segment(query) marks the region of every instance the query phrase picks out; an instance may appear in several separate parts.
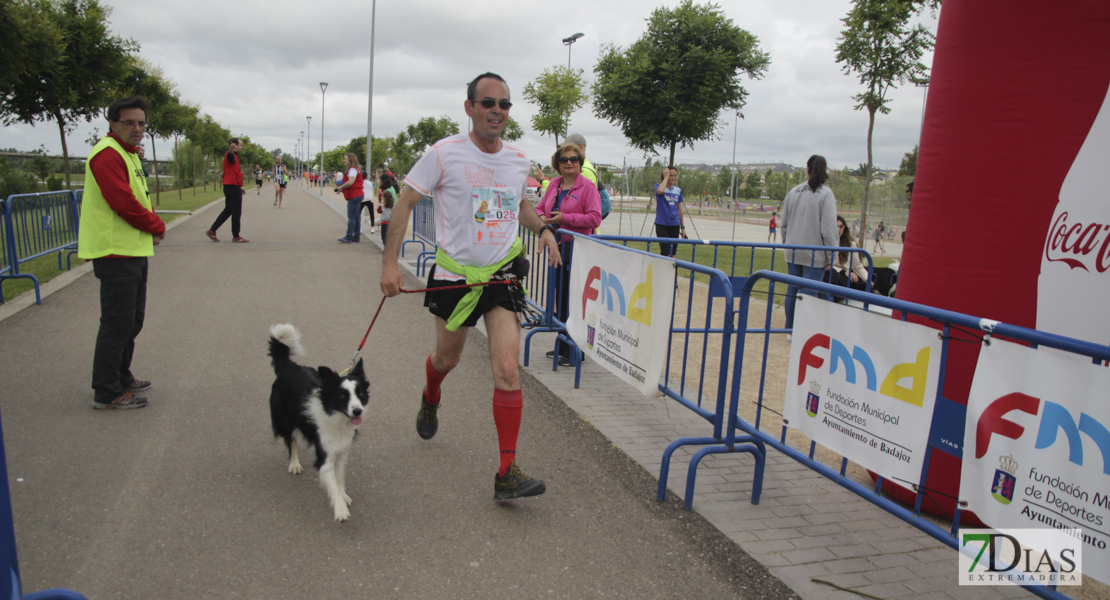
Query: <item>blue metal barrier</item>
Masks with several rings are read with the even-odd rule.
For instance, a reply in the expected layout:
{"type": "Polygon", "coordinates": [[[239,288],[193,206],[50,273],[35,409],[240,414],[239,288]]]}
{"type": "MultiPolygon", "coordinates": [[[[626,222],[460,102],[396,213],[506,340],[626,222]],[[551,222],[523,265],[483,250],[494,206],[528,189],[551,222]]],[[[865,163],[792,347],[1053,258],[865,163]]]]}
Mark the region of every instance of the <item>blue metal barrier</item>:
{"type": "Polygon", "coordinates": [[[48,589],[23,596],[15,539],[11,501],[2,430],[2,423],[0,423],[0,567],[5,571],[0,576],[0,598],[19,600],[85,600],[84,596],[67,589],[48,589]]]}
{"type": "Polygon", "coordinates": [[[435,207],[433,198],[425,195],[413,210],[412,220],[413,238],[402,243],[401,256],[403,257],[408,244],[420,244],[421,251],[417,259],[417,276],[423,276],[426,270],[428,260],[434,260],[436,250],[438,246],[435,225],[435,207]],[[429,245],[433,250],[427,250],[429,245]]]}
{"type": "Polygon", "coordinates": [[[58,269],[62,270],[62,255],[67,254],[67,269],[71,267],[69,258],[76,249],[80,209],[78,195],[69,190],[43,193],[10,195],[4,204],[3,221],[6,260],[9,274],[0,276],[0,280],[11,278],[27,278],[33,281],[37,303],[41,304],[41,293],[38,279],[33,275],[20,272],[20,265],[34,259],[52,254],[57,256],[58,269]]]}
{"type": "MultiPolygon", "coordinates": [[[[962,458],[962,448],[951,445],[954,440],[962,444],[966,407],[943,397],[943,385],[938,385],[936,401],[924,462],[918,482],[908,482],[915,494],[914,507],[908,508],[881,495],[883,477],[878,477],[873,488],[864,486],[846,476],[849,459],[842,458],[839,471],[815,459],[816,442],[810,442],[808,453],[791,446],[787,440],[787,425],[766,422],[764,411],[765,385],[768,368],[765,350],[760,371],[762,375],[755,390],[757,401],[754,419],[750,421],[740,415],[742,380],[737,376],[732,382],[728,420],[730,424],[723,443],[726,447],[730,440],[754,438],[792,458],[947,545],[957,549],[961,510],[957,507],[951,528],[947,530],[921,517],[922,503],[929,498],[930,491],[925,484],[932,453],[939,450],[962,458]],[[773,436],[769,431],[776,427],[780,430],[773,436]]],[[[1088,357],[1096,361],[1110,361],[1110,348],[1078,340],[936,308],[768,271],[759,271],[750,277],[740,292],[741,305],[736,317],[741,324],[747,322],[754,285],[763,280],[796,286],[819,293],[834,294],[867,306],[877,306],[899,314],[902,321],[915,317],[939,324],[942,343],[940,371],[942,382],[947,364],[947,351],[951,341],[968,341],[959,337],[996,336],[1030,344],[1033,348],[1048,347],[1088,357]]],[[[746,334],[739,337],[732,372],[743,373],[746,334]]],[[[748,328],[747,334],[763,334],[765,347],[770,334],[780,331],[772,328],[768,317],[762,328],[748,328]]],[[[1028,586],[1029,591],[1046,598],[1066,597],[1042,586],[1028,586]]]]}

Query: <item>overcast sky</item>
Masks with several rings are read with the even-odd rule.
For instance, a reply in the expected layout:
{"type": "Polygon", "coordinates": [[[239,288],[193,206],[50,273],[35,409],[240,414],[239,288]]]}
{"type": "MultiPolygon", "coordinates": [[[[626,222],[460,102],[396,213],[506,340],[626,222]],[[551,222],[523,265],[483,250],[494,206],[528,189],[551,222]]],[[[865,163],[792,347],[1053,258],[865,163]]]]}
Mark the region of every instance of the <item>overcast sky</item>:
{"type": "MultiPolygon", "coordinates": [[[[311,114],[311,152],[319,151],[322,120],[325,146],[330,149],[367,132],[371,36],[371,0],[186,0],[150,0],[143,2],[100,0],[114,9],[109,19],[114,33],[138,41],[142,57],[161,68],[185,100],[196,104],[234,134],[244,134],[265,147],[292,153],[311,114]],[[320,81],[328,81],[324,119],[321,115],[320,81]]],[[[463,108],[466,83],[480,72],[493,71],[507,79],[514,104],[511,114],[527,132],[519,143],[542,164],[554,149],[553,139],[531,130],[534,107],[523,100],[522,87],[545,69],[568,62],[568,49],[560,40],[580,31],[586,35],[571,47],[571,67],[584,69],[588,84],[596,80],[593,70],[604,44],[626,48],[642,36],[652,9],[679,1],[597,0],[590,2],[537,2],[530,0],[380,0],[376,9],[377,38],[374,44],[373,136],[389,138],[424,116],[449,116],[465,130],[469,126],[463,108]]],[[[676,163],[732,163],[734,140],[737,163],[779,161],[802,166],[809,154],[823,154],[832,167],[855,166],[866,161],[867,112],[854,110],[852,97],[862,89],[855,76],[845,74],[835,60],[835,46],[850,4],[848,0],[726,0],[721,9],[738,26],[754,34],[772,62],[763,80],[742,80],[750,95],[734,137],[734,116],[722,113],[720,139],[677,150],[676,163]]],[[[878,115],[874,135],[875,164],[894,169],[918,141],[925,91],[910,84],[891,93],[891,115],[878,115]]],[[[619,127],[595,117],[589,104],[571,115],[571,131],[586,136],[588,157],[595,163],[642,165],[644,154],[628,145],[619,127]]],[[[32,151],[44,144],[49,153],[61,153],[57,125],[47,121],[34,127],[19,125],[5,128],[0,146],[32,151]]],[[[83,157],[93,124],[104,134],[106,123],[83,124],[67,138],[71,153],[83,157]]],[[[936,20],[925,14],[924,23],[935,32],[936,20]]]]}

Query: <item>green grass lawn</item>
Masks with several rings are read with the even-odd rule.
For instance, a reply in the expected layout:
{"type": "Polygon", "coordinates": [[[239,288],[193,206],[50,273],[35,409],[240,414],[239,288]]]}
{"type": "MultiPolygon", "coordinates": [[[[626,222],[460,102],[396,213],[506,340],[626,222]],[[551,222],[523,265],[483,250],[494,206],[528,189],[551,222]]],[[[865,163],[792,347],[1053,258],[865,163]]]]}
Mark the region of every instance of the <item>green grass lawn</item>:
{"type": "MultiPolygon", "coordinates": [[[[773,255],[771,249],[724,246],[706,246],[698,244],[682,244],[678,245],[677,259],[715,268],[732,277],[746,277],[757,271],[764,270],[786,273],[786,261],[781,253],[772,261],[773,255]]],[[[753,298],[766,300],[769,282],[764,280],[757,283],[753,289],[753,298]]],[[[891,257],[873,257],[875,267],[887,267],[895,260],[891,257]]],[[[630,248],[646,250],[647,243],[627,243],[630,248]]],[[[784,290],[776,290],[774,302],[781,305],[784,290]]],[[[710,277],[701,273],[694,275],[697,281],[708,283],[710,277]]],[[[654,246],[651,251],[658,252],[658,246],[654,246]]],[[[689,275],[680,271],[679,275],[689,275]]]]}
{"type": "MultiPolygon", "coordinates": [[[[222,197],[222,190],[210,186],[207,191],[202,187],[181,190],[180,198],[177,190],[162,192],[160,203],[154,207],[155,212],[175,210],[192,211],[222,197]]],[[[20,273],[31,274],[38,278],[41,286],[60,274],[56,254],[51,254],[22,263],[19,267],[20,273]]],[[[29,279],[21,278],[2,281],[5,302],[22,294],[33,290],[33,284],[29,279]]],[[[182,215],[173,213],[160,213],[161,217],[167,224],[182,215]]],[[[77,267],[85,262],[74,254],[71,261],[72,267],[77,267]]],[[[65,269],[65,256],[63,252],[62,263],[65,269]]],[[[153,189],[151,195],[153,204],[155,200],[153,189]]]]}

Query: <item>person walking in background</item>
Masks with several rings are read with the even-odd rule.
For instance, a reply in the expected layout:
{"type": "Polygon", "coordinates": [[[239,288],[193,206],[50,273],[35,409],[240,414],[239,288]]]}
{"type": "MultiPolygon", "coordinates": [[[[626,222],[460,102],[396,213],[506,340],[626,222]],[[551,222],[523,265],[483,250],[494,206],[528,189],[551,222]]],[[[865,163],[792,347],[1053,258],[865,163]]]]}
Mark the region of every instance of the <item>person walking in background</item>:
{"type": "Polygon", "coordinates": [[[392,217],[393,210],[395,203],[394,191],[390,189],[383,190],[381,202],[378,207],[381,239],[382,237],[383,247],[387,238],[389,223],[392,217]]]}
{"type": "MultiPolygon", "coordinates": [[[[682,190],[676,185],[678,172],[675,167],[668,167],[663,170],[660,183],[655,186],[656,213],[655,224],[656,236],[662,238],[676,238],[685,237],[684,221],[685,217],[683,208],[684,200],[682,190]]],[[[668,257],[675,257],[677,253],[677,244],[660,244],[660,255],[668,257]]]]}
{"type": "Polygon", "coordinates": [[[442,232],[434,266],[429,275],[424,303],[435,317],[436,346],[425,362],[425,384],[416,421],[417,434],[425,441],[437,433],[442,381],[459,363],[470,329],[482,317],[487,331],[494,384],[492,411],[497,434],[500,459],[494,482],[494,500],[500,500],[539,495],[547,490],[544,481],[527,476],[517,465],[516,454],[523,405],[518,358],[520,341],[520,298],[509,284],[440,291],[436,288],[489,282],[492,278],[508,276],[524,252],[518,233],[521,225],[537,234],[552,268],[561,264],[553,226],[544,224],[525,196],[530,162],[524,151],[501,140],[512,105],[507,84],[498,74],[483,73],[468,84],[464,110],[473,123],[470,131],[445,138],[433,145],[408,172],[382,260],[381,289],[387,298],[399,295],[404,280],[397,261],[412,210],[426,196],[434,197],[436,230],[442,232]],[[489,203],[496,201],[500,209],[491,211],[489,203]]]}
{"type": "Polygon", "coordinates": [[[883,243],[883,237],[885,233],[885,225],[881,220],[877,226],[873,231],[873,238],[875,243],[872,253],[877,252],[882,253],[885,249],[883,243]]]}
{"type": "MultiPolygon", "coordinates": [[[[780,223],[784,245],[838,246],[836,198],[830,188],[824,185],[828,178],[826,160],[823,156],[813,155],[807,161],[807,181],[789,191],[783,203],[783,211],[780,223]]],[[[788,274],[820,282],[831,259],[830,252],[806,250],[787,250],[788,274]]],[[[785,302],[786,328],[793,329],[796,296],[799,290],[798,286],[788,285],[785,302]]],[[[809,291],[803,291],[810,296],[814,294],[809,291]]]]}
{"type": "Polygon", "coordinates": [[[774,211],[769,222],[769,230],[768,243],[777,243],[777,219],[778,213],[774,211]]]}
{"type": "Polygon", "coordinates": [[[206,234],[214,242],[219,242],[216,232],[230,216],[232,234],[234,243],[245,243],[250,241],[240,236],[243,189],[243,175],[240,161],[237,154],[243,145],[239,138],[231,138],[229,142],[229,148],[222,163],[223,167],[223,175],[222,179],[225,202],[224,210],[220,213],[206,234]]]}
{"type": "Polygon", "coordinates": [[[357,156],[353,153],[347,153],[344,158],[344,167],[346,171],[342,185],[335,189],[337,193],[341,192],[347,203],[347,213],[348,225],[346,235],[337,240],[341,243],[360,243],[360,224],[359,219],[364,195],[363,188],[364,181],[357,156]]]}
{"type": "Polygon", "coordinates": [[[137,147],[144,135],[149,104],[141,96],[130,96],[115,101],[108,108],[109,133],[93,147],[86,162],[85,183],[78,237],[78,254],[80,258],[92,261],[94,273],[100,283],[101,318],[94,351],[92,375],[93,407],[97,409],[132,409],[146,407],[148,400],[135,394],[151,389],[151,382],[138,379],[131,371],[136,339],[143,327],[146,309],[148,274],[148,258],[165,236],[165,224],[152,210],[146,178],[143,174],[137,147]]]}
{"type": "Polygon", "coordinates": [[[287,186],[287,169],[283,162],[282,156],[277,154],[272,169],[272,179],[275,191],[275,195],[274,206],[281,208],[284,192],[287,186]]]}
{"type": "Polygon", "coordinates": [[[260,191],[262,187],[263,181],[263,171],[259,165],[255,163],[255,167],[253,173],[255,178],[256,186],[256,195],[260,195],[260,191]]]}
{"type": "MultiPolygon", "coordinates": [[[[581,167],[585,162],[584,150],[571,140],[558,148],[552,157],[552,167],[561,174],[548,188],[536,209],[545,224],[586,235],[593,235],[602,221],[600,195],[595,184],[582,173],[581,167]]],[[[561,238],[560,252],[562,259],[562,268],[557,272],[556,285],[560,295],[557,304],[557,318],[566,324],[569,310],[570,266],[574,238],[567,236],[561,238]]],[[[560,364],[570,364],[570,345],[563,343],[560,347],[560,364]]],[[[547,355],[553,358],[553,351],[547,355]]]]}

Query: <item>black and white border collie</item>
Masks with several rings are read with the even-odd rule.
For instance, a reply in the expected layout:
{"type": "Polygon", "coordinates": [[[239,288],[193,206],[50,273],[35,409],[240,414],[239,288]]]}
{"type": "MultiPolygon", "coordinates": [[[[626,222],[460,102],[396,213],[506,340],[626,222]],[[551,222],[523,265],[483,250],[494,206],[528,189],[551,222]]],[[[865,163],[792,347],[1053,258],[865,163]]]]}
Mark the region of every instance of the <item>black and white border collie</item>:
{"type": "Polygon", "coordinates": [[[369,384],[360,359],[349,375],[343,376],[324,366],[314,369],[296,364],[290,357],[303,354],[299,331],[291,324],[277,324],[270,328],[269,352],[276,376],[269,399],[274,436],[283,440],[289,452],[288,473],[299,474],[303,469],[298,458],[298,439],[304,447],[314,447],[316,455],[315,467],[318,471],[321,484],[326,491],[333,508],[335,521],[345,521],[351,516],[348,507],[352,501],[345,491],[345,473],[349,450],[354,440],[368,402],[369,384]]]}

